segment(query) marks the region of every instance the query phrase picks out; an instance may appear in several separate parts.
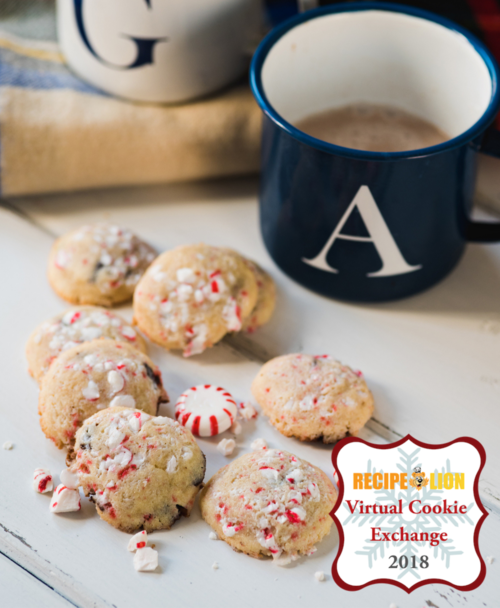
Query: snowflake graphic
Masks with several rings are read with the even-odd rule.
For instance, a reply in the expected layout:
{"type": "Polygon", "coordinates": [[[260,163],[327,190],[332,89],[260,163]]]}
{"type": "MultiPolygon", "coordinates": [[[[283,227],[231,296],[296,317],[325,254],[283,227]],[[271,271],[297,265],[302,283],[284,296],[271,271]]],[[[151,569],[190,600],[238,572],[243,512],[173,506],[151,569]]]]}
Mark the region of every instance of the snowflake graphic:
{"type": "MultiPolygon", "coordinates": [[[[475,525],[467,514],[475,504],[471,503],[467,508],[467,513],[447,514],[415,514],[410,522],[402,514],[362,514],[357,511],[351,514],[346,503],[343,507],[350,513],[342,524],[357,523],[359,527],[369,525],[375,527],[380,527],[383,532],[397,532],[401,526],[407,531],[410,537],[412,532],[440,532],[443,524],[450,524],[456,527],[460,524],[467,523],[475,525]]],[[[389,549],[394,553],[398,551],[400,556],[406,555],[409,565],[400,572],[398,580],[410,574],[417,579],[421,578],[417,568],[411,568],[411,557],[426,554],[433,552],[433,558],[440,558],[445,561],[445,567],[449,568],[452,556],[463,554],[453,546],[453,539],[449,538],[445,541],[440,541],[439,545],[432,547],[425,541],[403,541],[393,542],[373,541],[366,539],[366,545],[355,554],[367,556],[369,569],[373,567],[373,562],[378,559],[383,559],[389,549]]],[[[408,489],[375,490],[379,504],[396,505],[401,498],[404,512],[412,500],[421,499],[423,505],[438,501],[442,498],[443,490],[432,490],[425,485],[420,492],[408,484],[408,489]]],[[[402,448],[397,448],[401,456],[397,468],[410,478],[413,468],[422,464],[418,462],[419,447],[410,454],[406,453],[402,448]]],[[[383,470],[377,471],[369,459],[367,465],[367,473],[384,472],[383,470]]],[[[450,461],[446,460],[446,467],[442,468],[441,473],[451,472],[450,461]]],[[[438,469],[433,472],[437,475],[438,469]]]]}

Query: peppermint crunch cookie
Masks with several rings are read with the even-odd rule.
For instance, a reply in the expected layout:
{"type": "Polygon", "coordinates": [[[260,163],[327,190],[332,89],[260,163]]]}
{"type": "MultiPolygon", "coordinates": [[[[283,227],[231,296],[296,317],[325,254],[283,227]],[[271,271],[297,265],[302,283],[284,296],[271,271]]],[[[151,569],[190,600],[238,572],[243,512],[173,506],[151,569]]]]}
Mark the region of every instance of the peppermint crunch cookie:
{"type": "Polygon", "coordinates": [[[240,330],[257,303],[258,288],[255,276],[242,257],[232,250],[200,244],[180,247],[160,255],[147,271],[137,287],[134,297],[134,319],[138,326],[150,339],[168,349],[182,349],[185,356],[198,354],[219,341],[229,332],[240,330]]]}
{"type": "Polygon", "coordinates": [[[235,549],[257,558],[271,556],[283,563],[303,555],[310,555],[315,551],[315,547],[330,531],[332,520],[329,514],[337,499],[336,490],[324,472],[309,463],[283,450],[262,448],[238,458],[218,471],[209,481],[201,494],[200,503],[202,517],[215,530],[219,537],[235,549]]]}
{"type": "Polygon", "coordinates": [[[146,346],[145,342],[138,332],[119,316],[99,307],[86,306],[74,308],[62,313],[43,323],[34,330],[27,343],[26,352],[30,373],[36,380],[40,381],[54,359],[63,351],[84,342],[100,338],[106,338],[125,342],[146,353],[146,346]]]}
{"type": "Polygon", "coordinates": [[[356,372],[327,355],[315,356],[300,354],[291,354],[272,359],[264,365],[252,384],[252,393],[271,423],[284,435],[297,438],[303,441],[321,439],[326,443],[332,443],[348,435],[356,435],[373,414],[374,404],[372,395],[360,371],[356,372]]]}
{"type": "Polygon", "coordinates": [[[150,416],[141,411],[115,407],[111,407],[90,417],[77,432],[72,470],[78,474],[79,481],[84,493],[94,501],[100,517],[116,528],[129,533],[145,530],[149,532],[160,529],[168,529],[181,515],[189,516],[196,496],[203,483],[205,471],[205,458],[190,432],[170,418],[150,416]]]}
{"type": "Polygon", "coordinates": [[[255,307],[250,315],[243,325],[243,330],[252,333],[257,329],[267,323],[271,317],[274,311],[276,303],[276,289],[275,284],[271,276],[256,263],[250,260],[246,259],[246,263],[254,273],[258,287],[258,298],[255,307]]]}
{"type": "Polygon", "coordinates": [[[76,431],[86,419],[98,411],[113,406],[120,406],[139,409],[155,416],[159,403],[169,401],[162,384],[161,373],[148,356],[125,343],[106,339],[100,339],[84,343],[63,352],[53,363],[42,381],[39,399],[39,410],[41,427],[46,436],[53,441],[58,448],[72,447],[76,431]]]}
{"type": "Polygon", "coordinates": [[[154,249],[140,239],[129,230],[114,225],[102,224],[84,226],[57,239],[53,246],[49,257],[48,276],[50,284],[59,296],[73,304],[92,304],[106,306],[111,306],[131,299],[135,288],[144,272],[157,255],[154,249]]]}

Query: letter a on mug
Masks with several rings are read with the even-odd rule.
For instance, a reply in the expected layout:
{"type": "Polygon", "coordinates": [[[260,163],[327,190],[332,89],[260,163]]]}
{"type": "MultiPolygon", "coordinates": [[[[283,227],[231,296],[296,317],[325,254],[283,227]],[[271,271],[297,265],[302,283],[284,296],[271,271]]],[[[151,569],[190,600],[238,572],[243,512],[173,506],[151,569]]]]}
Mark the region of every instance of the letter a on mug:
{"type": "Polygon", "coordinates": [[[339,222],[325,245],[318,255],[312,259],[301,258],[304,262],[318,269],[334,273],[340,272],[329,265],[326,259],[328,253],[337,239],[373,243],[382,261],[382,267],[378,271],[366,274],[370,277],[384,277],[408,273],[421,269],[421,265],[411,266],[405,261],[367,185],[363,185],[359,190],[339,222]],[[354,209],[358,209],[370,236],[365,237],[342,234],[340,233],[354,209]]]}

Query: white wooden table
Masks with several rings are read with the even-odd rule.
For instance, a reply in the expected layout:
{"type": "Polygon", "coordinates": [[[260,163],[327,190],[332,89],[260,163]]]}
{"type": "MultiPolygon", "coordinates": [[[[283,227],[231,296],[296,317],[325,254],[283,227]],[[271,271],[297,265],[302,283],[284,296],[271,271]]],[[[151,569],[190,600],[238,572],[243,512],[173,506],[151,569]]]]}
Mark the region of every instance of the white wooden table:
{"type": "MultiPolygon", "coordinates": [[[[394,603],[399,607],[500,606],[500,440],[500,245],[472,245],[453,274],[434,289],[405,301],[381,305],[349,305],[322,298],[293,283],[276,268],[265,251],[258,231],[257,181],[237,180],[229,182],[93,192],[4,202],[0,210],[0,257],[2,285],[0,291],[0,447],[6,440],[15,443],[13,451],[0,450],[0,605],[12,608],[39,606],[194,607],[264,606],[365,607],[385,608],[394,603]],[[393,587],[380,584],[352,594],[338,588],[329,575],[339,540],[334,530],[314,555],[283,569],[232,551],[225,543],[208,540],[209,529],[195,508],[191,517],[152,537],[160,554],[160,573],[136,574],[126,547],[128,537],[100,520],[93,505],[84,500],[81,513],[58,516],[48,513],[49,497],[35,494],[30,484],[34,468],[45,467],[57,473],[64,468],[64,455],[46,440],[38,425],[36,384],[28,376],[23,346],[35,325],[67,307],[51,290],[45,276],[47,256],[54,237],[82,224],[107,219],[133,229],[160,250],[200,241],[233,247],[261,263],[275,278],[279,291],[277,312],[269,325],[251,336],[231,337],[201,356],[187,360],[152,346],[149,353],[160,366],[172,401],[190,385],[207,382],[222,384],[240,400],[250,399],[250,384],[263,361],[272,356],[292,352],[327,352],[363,371],[376,399],[376,414],[361,436],[378,443],[410,434],[423,441],[441,443],[466,434],[479,439],[486,448],[487,462],[480,484],[482,498],[490,514],[479,537],[483,556],[498,556],[487,568],[487,579],[477,591],[461,593],[442,585],[426,586],[409,595],[393,587]],[[318,583],[312,575],[320,569],[328,575],[325,583],[318,583]],[[217,561],[221,569],[213,571],[212,562],[217,561]]],[[[265,437],[271,447],[283,447],[331,472],[330,446],[304,444],[281,436],[262,415],[238,437],[238,455],[246,452],[253,438],[265,437]]],[[[208,462],[207,478],[228,461],[214,450],[217,440],[199,440],[208,462]]],[[[162,407],[164,413],[172,414],[172,405],[162,407]]]]}

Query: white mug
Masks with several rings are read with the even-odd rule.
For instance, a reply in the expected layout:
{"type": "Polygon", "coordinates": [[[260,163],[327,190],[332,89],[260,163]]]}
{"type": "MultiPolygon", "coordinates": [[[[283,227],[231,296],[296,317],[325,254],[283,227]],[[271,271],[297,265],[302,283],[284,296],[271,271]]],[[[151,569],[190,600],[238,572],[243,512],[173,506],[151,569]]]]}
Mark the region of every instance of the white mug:
{"type": "Polygon", "coordinates": [[[99,88],[114,95],[135,101],[165,103],[182,102],[208,94],[223,87],[242,75],[247,67],[251,48],[257,41],[262,29],[262,11],[261,0],[57,0],[58,35],[62,51],[70,68],[81,78],[99,88]]]}

